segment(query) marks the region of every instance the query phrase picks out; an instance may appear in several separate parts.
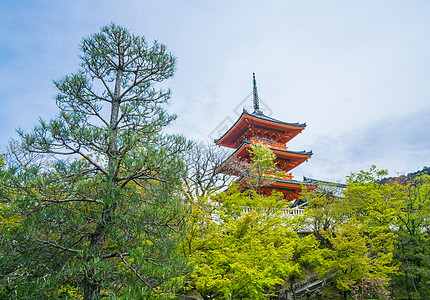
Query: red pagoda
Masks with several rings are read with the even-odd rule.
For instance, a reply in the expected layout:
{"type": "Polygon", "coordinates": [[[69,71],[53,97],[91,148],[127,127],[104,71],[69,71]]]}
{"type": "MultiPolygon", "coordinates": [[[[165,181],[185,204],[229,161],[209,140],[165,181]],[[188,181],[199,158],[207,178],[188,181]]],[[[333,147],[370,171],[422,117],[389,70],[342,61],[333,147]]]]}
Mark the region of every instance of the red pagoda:
{"type": "MultiPolygon", "coordinates": [[[[297,199],[300,195],[303,185],[308,185],[312,187],[309,183],[294,180],[291,171],[293,169],[311,157],[313,151],[294,151],[288,150],[287,143],[302,131],[306,127],[306,123],[289,123],[277,120],[267,116],[260,110],[259,100],[255,77],[253,73],[253,103],[254,113],[248,113],[245,109],[239,118],[227,132],[214,142],[218,145],[236,149],[223,163],[218,169],[219,172],[231,172],[227,166],[234,160],[241,160],[250,161],[250,156],[249,151],[253,144],[261,143],[269,147],[276,156],[275,162],[278,169],[285,171],[286,176],[273,178],[261,190],[262,193],[269,194],[274,190],[281,192],[287,201],[291,201],[297,199]]],[[[244,185],[247,179],[245,175],[241,175],[237,182],[244,185]]]]}

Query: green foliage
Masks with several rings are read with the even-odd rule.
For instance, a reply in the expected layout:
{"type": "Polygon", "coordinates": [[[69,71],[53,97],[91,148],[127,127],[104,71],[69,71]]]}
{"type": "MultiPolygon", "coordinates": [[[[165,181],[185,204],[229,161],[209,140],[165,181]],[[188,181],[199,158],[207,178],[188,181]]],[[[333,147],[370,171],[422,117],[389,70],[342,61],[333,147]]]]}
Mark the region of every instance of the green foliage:
{"type": "Polygon", "coordinates": [[[300,198],[308,203],[305,212],[305,218],[302,220],[304,227],[310,229],[315,237],[317,238],[323,248],[327,248],[331,246],[330,242],[324,237],[323,233],[334,226],[336,219],[336,214],[335,214],[337,198],[333,196],[330,190],[328,190],[324,187],[319,187],[318,189],[314,190],[303,188],[302,193],[300,198]]]}
{"type": "Polygon", "coordinates": [[[347,186],[342,197],[335,197],[332,193],[328,193],[321,189],[305,194],[305,198],[309,201],[308,210],[306,214],[310,226],[324,247],[328,250],[326,259],[327,265],[327,275],[333,276],[338,289],[342,291],[350,291],[351,287],[365,277],[381,280],[389,279],[391,275],[397,273],[398,267],[393,260],[393,253],[396,236],[392,229],[396,227],[396,219],[400,204],[404,195],[399,185],[390,186],[386,185],[381,185],[376,181],[387,172],[379,171],[373,166],[368,173],[363,171],[348,177],[347,186]]]}
{"type": "Polygon", "coordinates": [[[382,176],[386,174],[386,170],[379,171],[373,166],[368,173],[363,171],[359,173],[350,175],[347,182],[348,187],[344,192],[343,205],[347,206],[348,210],[357,217],[357,219],[368,226],[370,230],[382,232],[389,231],[389,227],[395,224],[396,215],[401,202],[404,197],[404,191],[397,183],[392,186],[386,185],[382,185],[377,181],[382,176]]]}
{"type": "Polygon", "coordinates": [[[336,272],[335,280],[337,288],[343,291],[349,290],[348,284],[351,282],[355,282],[369,273],[371,266],[371,259],[367,254],[369,250],[368,246],[369,242],[364,231],[364,226],[352,218],[340,227],[338,227],[334,230],[325,233],[326,237],[330,242],[332,246],[328,253],[328,270],[336,272]]]}
{"type": "Polygon", "coordinates": [[[261,189],[264,185],[268,185],[274,178],[283,176],[286,172],[276,169],[276,162],[275,164],[276,155],[271,151],[269,147],[261,143],[255,145],[251,144],[251,148],[250,155],[252,160],[251,163],[247,182],[250,188],[256,190],[260,195],[261,189]]]}
{"type": "MultiPolygon", "coordinates": [[[[430,176],[421,176],[408,186],[402,186],[394,182],[390,185],[379,183],[386,172],[373,167],[368,171],[362,171],[348,177],[347,186],[342,195],[338,195],[334,186],[325,186],[313,191],[304,189],[301,199],[309,202],[304,219],[294,221],[280,217],[278,204],[286,204],[275,200],[280,196],[262,197],[258,192],[258,184],[246,193],[241,193],[234,188],[215,197],[201,197],[191,202],[192,212],[188,225],[189,231],[180,250],[195,264],[195,271],[189,280],[189,288],[200,292],[205,299],[239,299],[244,298],[263,299],[289,280],[290,285],[304,277],[305,270],[313,270],[332,278],[345,299],[348,293],[359,300],[369,294],[382,299],[389,299],[389,286],[395,284],[393,296],[414,299],[425,299],[429,297],[430,275],[429,227],[430,176]],[[300,239],[293,230],[298,221],[315,234],[300,239]],[[271,230],[278,234],[273,236],[271,230]]],[[[265,149],[259,148],[253,162],[253,175],[263,178],[274,168],[272,157],[266,155],[265,149]]]]}
{"type": "Polygon", "coordinates": [[[365,282],[384,282],[376,288],[381,297],[388,297],[386,291],[391,283],[394,297],[413,299],[426,299],[430,297],[430,238],[429,204],[430,198],[430,175],[424,175],[414,178],[413,182],[407,185],[401,185],[394,181],[389,184],[381,184],[381,177],[387,174],[385,170],[379,171],[374,166],[368,171],[362,171],[348,177],[347,186],[341,197],[335,197],[333,193],[320,189],[313,191],[304,191],[302,199],[309,202],[306,212],[306,225],[311,228],[323,247],[327,249],[327,274],[334,277],[338,289],[346,292],[353,289],[355,294],[361,291],[359,285],[365,282]]]}
{"type": "Polygon", "coordinates": [[[280,195],[275,194],[270,197],[259,196],[255,191],[250,192],[238,192],[233,186],[228,192],[217,195],[216,200],[200,199],[193,207],[193,217],[190,221],[190,229],[182,246],[181,250],[195,266],[195,271],[191,277],[192,281],[191,286],[206,299],[265,299],[271,290],[284,284],[286,277],[294,275],[301,278],[304,265],[310,265],[319,259],[318,243],[312,236],[301,240],[297,234],[290,229],[289,220],[281,216],[286,206],[285,201],[279,201],[280,195]]]}
{"type": "Polygon", "coordinates": [[[276,166],[275,162],[276,156],[269,148],[261,143],[255,145],[251,145],[251,149],[250,153],[252,158],[252,163],[254,170],[257,174],[263,175],[264,172],[268,170],[273,170],[276,166]]]}
{"type": "Polygon", "coordinates": [[[397,212],[398,225],[395,231],[398,237],[395,252],[395,257],[397,261],[401,263],[401,267],[402,273],[395,278],[399,293],[411,299],[426,299],[430,297],[430,216],[430,175],[423,175],[415,178],[413,182],[406,187],[402,187],[404,194],[403,200],[397,212]]]}
{"type": "Polygon", "coordinates": [[[379,263],[374,265],[372,272],[380,277],[385,278],[384,274],[389,274],[394,278],[399,291],[406,296],[419,299],[424,299],[430,296],[429,282],[430,278],[429,218],[430,176],[424,175],[415,178],[412,183],[405,186],[401,185],[396,182],[390,184],[380,184],[380,176],[386,173],[378,172],[374,167],[368,172],[362,172],[352,175],[350,185],[345,192],[345,203],[367,229],[368,234],[374,241],[370,257],[376,257],[379,263]],[[389,267],[390,261],[397,262],[397,266],[401,273],[389,267]]]}
{"type": "Polygon", "coordinates": [[[0,237],[10,229],[18,225],[20,221],[20,216],[15,211],[11,203],[10,204],[11,192],[7,186],[8,177],[8,173],[6,169],[6,164],[4,158],[6,154],[1,154],[0,157],[0,237]]]}
{"type": "Polygon", "coordinates": [[[305,268],[313,269],[322,263],[322,251],[318,249],[319,244],[313,236],[309,236],[302,239],[292,229],[292,221],[283,215],[289,204],[282,199],[282,194],[275,193],[268,197],[260,196],[259,191],[263,177],[267,177],[275,167],[273,154],[266,146],[257,145],[252,147],[252,172],[257,180],[254,188],[241,193],[238,186],[232,185],[226,192],[215,195],[209,195],[205,197],[193,197],[190,201],[191,214],[188,220],[186,237],[180,248],[182,253],[189,259],[194,266],[194,271],[189,278],[188,287],[200,293],[204,299],[265,299],[288,280],[293,281],[304,277],[305,268]]]}
{"type": "Polygon", "coordinates": [[[99,299],[103,293],[113,298],[147,299],[157,294],[172,295],[187,269],[186,263],[176,250],[181,238],[185,208],[179,198],[180,177],[186,169],[178,154],[190,146],[182,136],[166,136],[161,131],[177,117],[167,114],[163,107],[170,97],[170,91],[156,88],[155,84],[171,77],[175,68],[175,59],[161,43],[149,45],[144,38],[131,34],[124,28],[111,24],[102,28],[100,32],[82,40],[81,70],[54,82],[59,92],[55,100],[60,110],[58,117],[48,122],[41,120],[31,133],[20,130],[21,142],[14,150],[16,161],[10,161],[3,184],[9,192],[9,207],[16,220],[2,236],[0,266],[2,293],[8,298],[27,299],[47,299],[78,296],[87,299],[99,299]]]}

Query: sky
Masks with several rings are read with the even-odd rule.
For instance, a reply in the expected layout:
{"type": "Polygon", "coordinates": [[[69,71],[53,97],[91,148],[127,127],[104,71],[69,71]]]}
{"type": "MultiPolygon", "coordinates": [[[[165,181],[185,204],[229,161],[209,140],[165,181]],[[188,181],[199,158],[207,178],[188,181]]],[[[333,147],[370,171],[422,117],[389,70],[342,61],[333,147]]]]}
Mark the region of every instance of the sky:
{"type": "Polygon", "coordinates": [[[251,106],[252,72],[256,73],[258,89],[264,112],[274,118],[288,122],[307,122],[307,128],[287,145],[292,150],[312,150],[314,154],[310,160],[293,170],[296,179],[301,180],[303,176],[324,180],[344,182],[349,173],[369,169],[372,164],[394,176],[416,171],[430,165],[430,1],[365,0],[361,1],[330,0],[238,1],[173,1],[111,0],[39,1],[0,1],[0,153],[5,151],[9,139],[17,137],[16,128],[31,129],[41,118],[47,120],[55,117],[58,112],[54,99],[56,91],[52,82],[79,69],[79,47],[81,39],[99,31],[100,27],[112,22],[127,28],[133,33],[145,36],[148,41],[157,40],[167,45],[178,59],[176,75],[164,84],[172,88],[173,96],[167,110],[178,115],[178,119],[168,131],[182,134],[191,139],[209,143],[236,120],[243,107],[251,106]]]}

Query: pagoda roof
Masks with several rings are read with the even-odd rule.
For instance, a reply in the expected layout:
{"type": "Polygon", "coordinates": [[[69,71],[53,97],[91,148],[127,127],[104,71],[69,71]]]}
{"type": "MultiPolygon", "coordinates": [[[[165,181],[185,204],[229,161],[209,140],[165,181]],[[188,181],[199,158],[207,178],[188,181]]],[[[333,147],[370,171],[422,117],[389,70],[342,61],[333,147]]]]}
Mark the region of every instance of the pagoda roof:
{"type": "Polygon", "coordinates": [[[346,184],[333,182],[320,180],[307,177],[303,176],[303,182],[314,185],[318,185],[322,184],[323,185],[327,185],[340,188],[346,188],[347,186],[346,184]]]}
{"type": "MultiPolygon", "coordinates": [[[[307,159],[313,154],[312,151],[293,151],[284,149],[274,148],[270,147],[270,143],[266,145],[275,153],[277,157],[276,159],[281,159],[279,160],[288,159],[296,160],[299,162],[287,170],[283,171],[289,171],[305,161],[307,159]]],[[[235,157],[245,157],[244,152],[250,147],[251,143],[245,139],[240,145],[217,169],[218,173],[222,169],[225,164],[235,157]]]]}
{"type": "Polygon", "coordinates": [[[247,123],[250,121],[255,125],[261,128],[268,130],[272,130],[278,132],[285,133],[284,138],[278,142],[286,143],[294,137],[299,133],[306,127],[306,123],[292,123],[281,121],[265,115],[259,110],[255,110],[252,114],[247,112],[244,108],[243,112],[238,119],[224,134],[224,135],[217,139],[214,140],[216,144],[232,148],[236,148],[241,142],[240,138],[248,129],[247,123]]]}
{"type": "MultiPolygon", "coordinates": [[[[281,121],[271,117],[264,115],[265,114],[261,111],[254,111],[251,115],[255,117],[273,122],[290,126],[299,127],[303,127],[303,128],[307,126],[306,123],[298,123],[300,122],[293,123],[281,121]]],[[[245,108],[243,112],[249,114],[246,110],[245,108]]]]}
{"type": "Polygon", "coordinates": [[[284,184],[288,184],[304,186],[314,186],[314,184],[308,182],[293,180],[289,180],[274,178],[276,179],[272,179],[276,182],[274,183],[284,184]]]}

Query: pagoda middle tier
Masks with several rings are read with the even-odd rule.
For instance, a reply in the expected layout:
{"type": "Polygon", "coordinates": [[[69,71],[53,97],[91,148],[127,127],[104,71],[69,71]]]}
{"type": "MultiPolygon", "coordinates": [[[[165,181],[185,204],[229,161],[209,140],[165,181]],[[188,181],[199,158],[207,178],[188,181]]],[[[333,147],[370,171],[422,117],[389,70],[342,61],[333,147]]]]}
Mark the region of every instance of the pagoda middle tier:
{"type": "Polygon", "coordinates": [[[261,138],[281,144],[285,144],[301,132],[306,127],[306,123],[288,123],[274,119],[265,115],[260,111],[256,111],[250,115],[244,108],[244,111],[236,122],[225,134],[214,142],[218,145],[233,148],[238,148],[245,139],[249,139],[255,137],[261,138]]]}
{"type": "MultiPolygon", "coordinates": [[[[223,170],[228,170],[231,163],[236,160],[244,160],[250,162],[251,160],[249,152],[251,149],[251,145],[255,145],[260,143],[268,147],[276,156],[275,162],[277,167],[278,168],[286,172],[290,171],[311,157],[313,151],[294,151],[288,150],[285,144],[279,143],[275,141],[257,137],[253,137],[248,141],[246,138],[235,151],[217,168],[216,172],[223,172],[223,170]]],[[[231,174],[234,175],[239,175],[237,174],[231,174]]]]}

